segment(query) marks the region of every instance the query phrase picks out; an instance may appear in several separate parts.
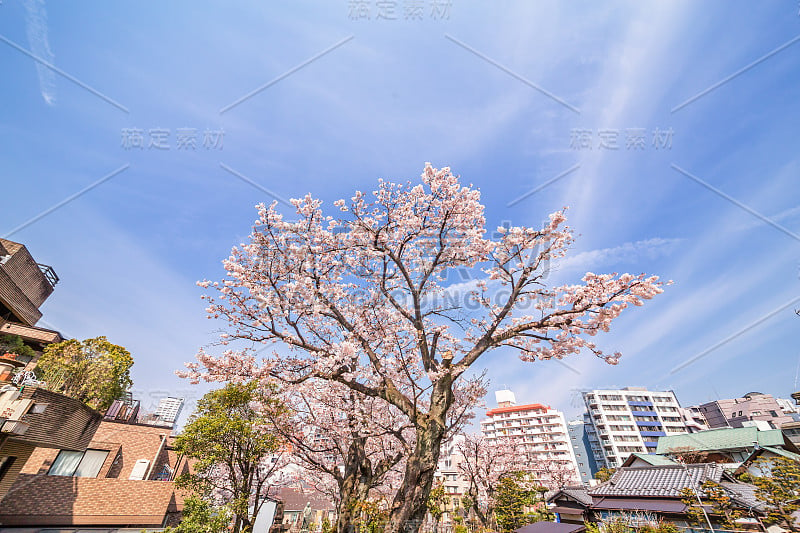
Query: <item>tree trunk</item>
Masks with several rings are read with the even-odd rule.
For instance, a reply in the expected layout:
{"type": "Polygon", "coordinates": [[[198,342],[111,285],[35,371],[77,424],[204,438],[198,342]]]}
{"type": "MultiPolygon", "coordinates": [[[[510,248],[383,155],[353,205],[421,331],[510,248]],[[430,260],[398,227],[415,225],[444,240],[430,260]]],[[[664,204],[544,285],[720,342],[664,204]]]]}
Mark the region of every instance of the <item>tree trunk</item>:
{"type": "Polygon", "coordinates": [[[426,515],[428,499],[440,454],[440,448],[445,435],[446,415],[453,401],[453,396],[451,388],[452,381],[447,375],[435,382],[431,396],[431,404],[429,414],[419,416],[416,426],[416,440],[414,449],[407,461],[403,482],[394,499],[385,533],[418,533],[426,515]]]}
{"type": "Polygon", "coordinates": [[[364,450],[366,439],[361,438],[353,440],[348,449],[344,467],[344,473],[339,484],[340,498],[337,510],[336,533],[352,533],[355,529],[354,521],[357,517],[357,506],[368,498],[369,490],[372,483],[371,468],[364,450]]]}
{"type": "Polygon", "coordinates": [[[487,515],[491,512],[490,508],[486,515],[481,510],[478,503],[478,495],[477,490],[474,485],[471,485],[469,491],[469,495],[472,500],[472,509],[476,518],[477,517],[483,528],[489,528],[488,519],[487,515]]]}

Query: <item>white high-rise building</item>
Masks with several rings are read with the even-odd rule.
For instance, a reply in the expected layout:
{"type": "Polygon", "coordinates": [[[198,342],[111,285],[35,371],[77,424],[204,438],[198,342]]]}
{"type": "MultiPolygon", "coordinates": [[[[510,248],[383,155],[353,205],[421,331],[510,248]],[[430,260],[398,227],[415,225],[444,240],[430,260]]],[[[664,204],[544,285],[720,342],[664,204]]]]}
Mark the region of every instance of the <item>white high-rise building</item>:
{"type": "Polygon", "coordinates": [[[608,390],[595,390],[584,392],[583,396],[587,409],[585,418],[590,445],[598,465],[613,468],[619,467],[633,453],[655,453],[659,436],[690,432],[684,413],[673,391],[649,391],[643,387],[627,387],[622,389],[608,390]]]}
{"type": "Polygon", "coordinates": [[[487,411],[487,419],[481,421],[481,430],[486,440],[508,439],[512,444],[524,446],[526,456],[530,458],[531,471],[541,483],[561,486],[578,483],[580,479],[576,457],[572,447],[565,419],[563,413],[542,404],[517,405],[513,392],[506,390],[496,392],[498,407],[487,411]]]}
{"type": "Polygon", "coordinates": [[[157,408],[154,414],[158,423],[165,426],[174,427],[182,409],[184,402],[183,398],[166,397],[161,399],[157,408]]]}

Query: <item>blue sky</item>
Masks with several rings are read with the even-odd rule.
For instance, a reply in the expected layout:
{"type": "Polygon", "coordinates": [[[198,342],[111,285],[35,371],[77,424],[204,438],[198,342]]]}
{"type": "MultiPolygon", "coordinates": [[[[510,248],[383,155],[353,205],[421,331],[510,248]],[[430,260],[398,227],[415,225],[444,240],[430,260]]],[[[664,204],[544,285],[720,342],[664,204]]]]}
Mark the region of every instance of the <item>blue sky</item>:
{"type": "Polygon", "coordinates": [[[570,260],[552,275],[554,280],[578,278],[586,271],[652,272],[675,282],[659,299],[624,316],[599,345],[625,354],[618,367],[585,356],[558,363],[525,364],[498,350],[483,360],[495,388],[509,386],[521,402],[544,402],[576,415],[578,389],[633,385],[674,389],[684,405],[756,390],[785,396],[797,389],[799,316],[800,299],[800,98],[800,19],[797,2],[559,2],[505,0],[497,2],[385,2],[395,10],[378,19],[378,2],[282,2],[271,5],[116,2],[47,3],[40,0],[4,0],[0,6],[0,62],[3,70],[0,173],[4,187],[0,235],[25,243],[40,262],[53,265],[62,280],[44,307],[44,324],[79,338],[105,335],[133,352],[135,389],[147,406],[166,393],[194,397],[199,394],[172,373],[215,337],[216,325],[205,319],[196,280],[222,276],[220,260],[250,232],[255,203],[313,194],[329,201],[373,188],[377,178],[416,179],[426,161],[447,166],[482,190],[489,224],[538,225],[548,214],[566,204],[578,238],[570,260]],[[734,338],[676,372],[677,367],[735,334],[734,338]],[[178,149],[179,129],[185,142],[194,136],[196,149],[178,149]],[[125,147],[139,129],[145,147],[125,147]],[[49,209],[90,188],[42,217],[49,209]]]}

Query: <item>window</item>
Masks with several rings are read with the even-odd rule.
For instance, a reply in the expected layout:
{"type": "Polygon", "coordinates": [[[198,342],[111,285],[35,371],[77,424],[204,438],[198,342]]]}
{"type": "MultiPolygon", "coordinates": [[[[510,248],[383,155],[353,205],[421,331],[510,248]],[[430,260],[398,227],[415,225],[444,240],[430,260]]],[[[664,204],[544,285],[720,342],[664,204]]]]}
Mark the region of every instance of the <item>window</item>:
{"type": "Polygon", "coordinates": [[[14,463],[17,457],[13,456],[6,456],[0,458],[0,480],[2,480],[4,476],[14,463]]]}
{"type": "Polygon", "coordinates": [[[80,452],[65,450],[61,450],[53,464],[51,466],[48,474],[52,475],[82,477],[97,477],[98,474],[109,452],[105,450],[93,450],[89,449],[84,452],[80,452]]]}

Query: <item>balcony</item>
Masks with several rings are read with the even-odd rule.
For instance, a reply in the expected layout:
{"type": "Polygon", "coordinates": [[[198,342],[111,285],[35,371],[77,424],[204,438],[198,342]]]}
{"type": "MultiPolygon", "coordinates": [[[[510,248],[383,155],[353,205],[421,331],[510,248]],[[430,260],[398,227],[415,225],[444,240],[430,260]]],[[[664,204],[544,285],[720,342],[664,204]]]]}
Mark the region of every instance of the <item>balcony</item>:
{"type": "Polygon", "coordinates": [[[633,410],[632,413],[633,416],[646,416],[657,417],[658,415],[655,411],[639,410],[633,410]]]}
{"type": "Polygon", "coordinates": [[[59,281],[59,278],[52,267],[50,266],[39,263],[37,263],[40,270],[51,287],[54,288],[59,281]]]}

